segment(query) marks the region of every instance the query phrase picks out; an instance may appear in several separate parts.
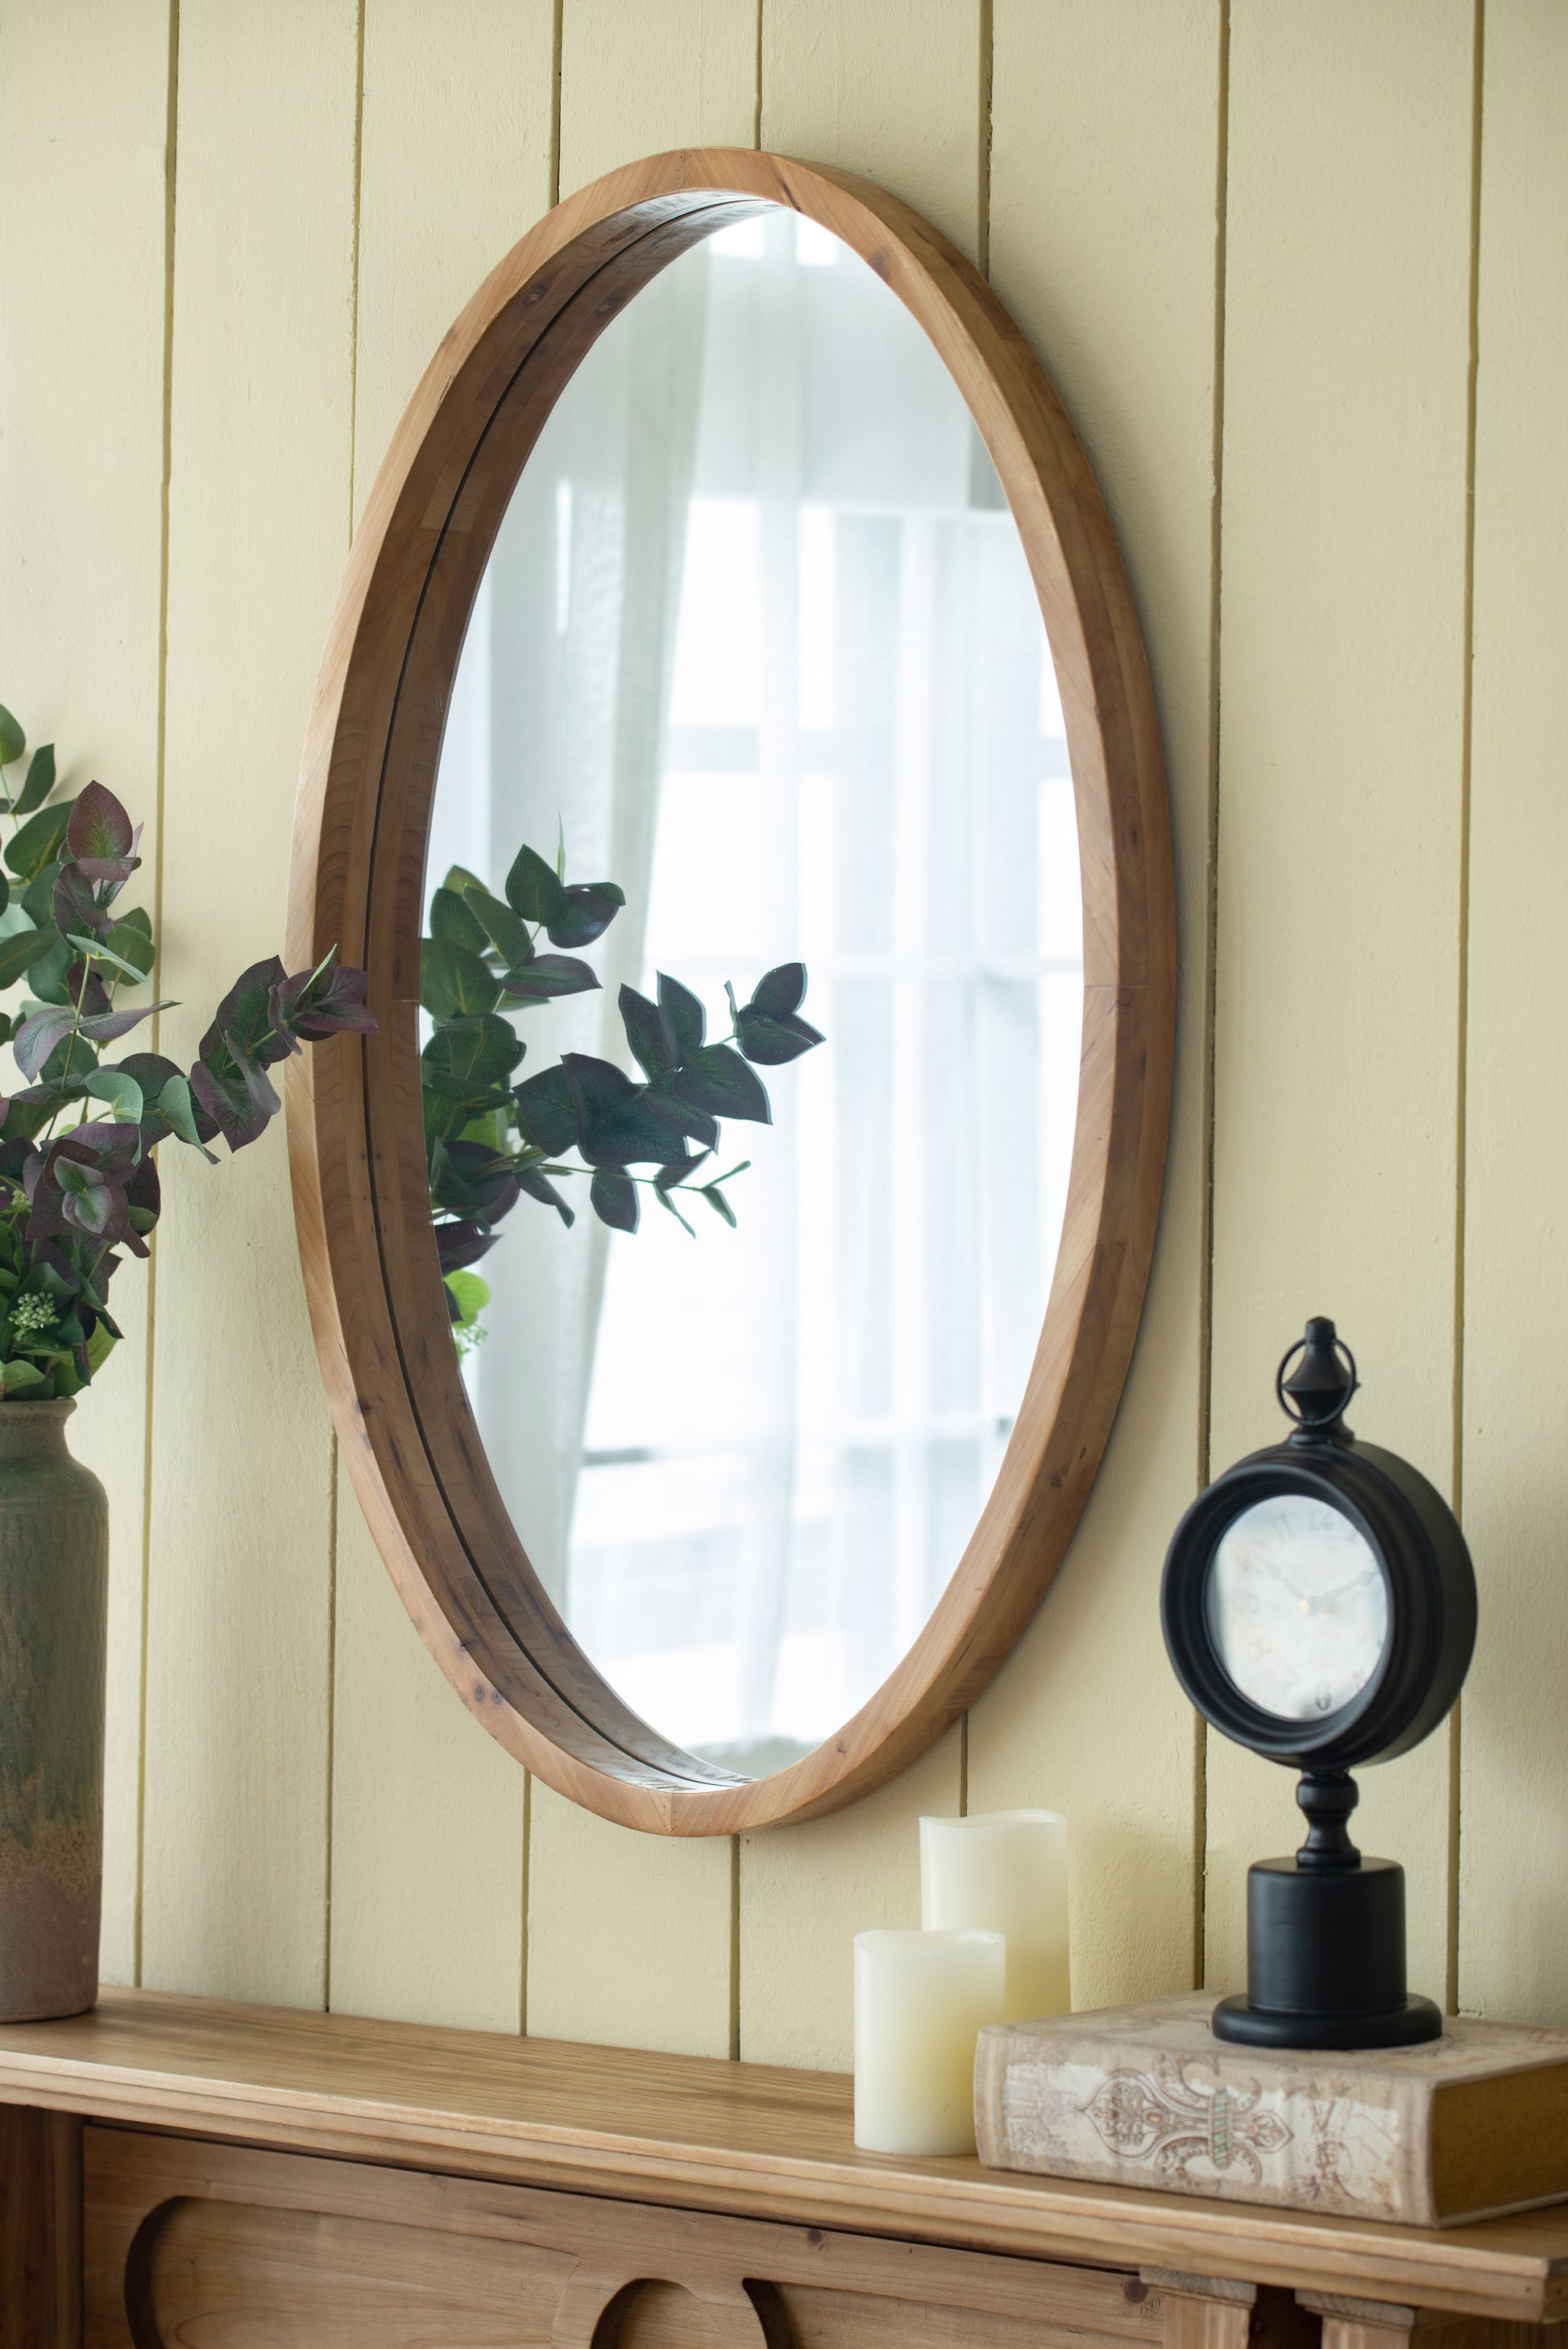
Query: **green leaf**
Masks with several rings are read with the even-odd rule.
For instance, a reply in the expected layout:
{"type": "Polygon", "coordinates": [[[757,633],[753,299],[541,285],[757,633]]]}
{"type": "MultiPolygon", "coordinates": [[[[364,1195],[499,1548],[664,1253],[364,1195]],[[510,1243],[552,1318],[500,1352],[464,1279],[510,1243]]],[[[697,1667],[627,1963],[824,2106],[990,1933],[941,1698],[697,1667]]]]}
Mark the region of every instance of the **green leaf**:
{"type": "Polygon", "coordinates": [[[739,1009],[737,1016],[738,1040],[741,1052],[749,1061],[769,1066],[785,1064],[824,1040],[820,1032],[793,1013],[776,1019],[748,1005],[739,1009]]]}
{"type": "Polygon", "coordinates": [[[677,1130],[655,1104],[645,1088],[635,1085],[615,1065],[592,1056],[568,1053],[562,1058],[575,1108],[578,1149],[592,1166],[649,1163],[662,1166],[678,1154],[675,1145],[677,1130]]]}
{"type": "Polygon", "coordinates": [[[719,1138],[718,1125],[712,1117],[678,1099],[673,1092],[674,1076],[664,1076],[649,1085],[649,1095],[682,1135],[696,1141],[707,1151],[716,1147],[719,1138]]]}
{"type": "Polygon", "coordinates": [[[422,956],[421,1000],[435,1020],[441,1021],[493,1011],[500,992],[500,984],[477,955],[458,945],[439,940],[425,944],[422,956]]]}
{"type": "Polygon", "coordinates": [[[715,1045],[686,1057],[678,1073],[668,1081],[676,1097],[694,1109],[717,1118],[729,1116],[763,1123],[771,1123],[769,1098],[761,1083],[745,1060],[727,1045],[715,1045]]]}
{"type": "Polygon", "coordinates": [[[144,1106],[141,1088],[135,1079],[119,1068],[97,1069],[85,1080],[84,1093],[110,1103],[118,1118],[129,1123],[140,1123],[144,1106]]]}
{"type": "Polygon", "coordinates": [[[96,1376],[119,1340],[102,1319],[98,1317],[92,1332],[87,1341],[87,1351],[90,1376],[96,1376]]]}
{"type": "Polygon", "coordinates": [[[4,913],[9,905],[10,894],[10,883],[5,875],[0,873],[0,914],[4,913]]]}
{"type": "MultiPolygon", "coordinates": [[[[77,957],[67,941],[56,936],[47,954],[41,957],[27,974],[30,992],[41,1002],[62,1009],[73,1001],[67,981],[77,957]]],[[[45,935],[49,933],[46,923],[45,935]]]]}
{"type": "Polygon", "coordinates": [[[146,978],[152,969],[156,953],[149,922],[139,907],[115,923],[95,950],[98,954],[111,953],[121,969],[139,978],[146,978]]]}
{"type": "Polygon", "coordinates": [[[4,861],[15,875],[31,881],[46,864],[56,860],[64,843],[74,801],[61,801],[44,808],[30,818],[6,843],[4,861]]]}
{"type": "Polygon", "coordinates": [[[574,1212],[552,1181],[536,1167],[519,1167],[516,1171],[516,1178],[521,1189],[535,1199],[554,1207],[568,1228],[575,1222],[574,1212]]]}
{"type": "Polygon", "coordinates": [[[13,812],[18,815],[27,815],[43,804],[55,786],[57,779],[55,746],[50,743],[36,748],[29,763],[26,781],[14,803],[13,812]]]}
{"type": "Polygon", "coordinates": [[[483,931],[501,955],[511,971],[531,962],[534,952],[532,937],[525,921],[508,905],[496,899],[476,882],[466,888],[465,902],[483,931]]]}
{"type": "Polygon", "coordinates": [[[513,910],[528,921],[550,926],[563,917],[567,909],[567,893],[559,876],[535,851],[524,844],[508,874],[504,886],[506,899],[513,910]]]}
{"type": "Polygon", "coordinates": [[[67,934],[67,943],[84,957],[98,962],[107,962],[134,983],[139,983],[144,975],[137,967],[108,947],[105,941],[71,932],[67,934]]]}
{"type": "Polygon", "coordinates": [[[673,1202],[667,1190],[655,1183],[655,1195],[658,1202],[673,1216],[688,1236],[695,1237],[695,1230],[673,1202]]]}
{"type": "Polygon", "coordinates": [[[671,1072],[676,1065],[677,1043],[674,1021],[666,1011],[624,983],[619,991],[618,1007],[630,1047],[645,1075],[651,1080],[671,1072]]]}
{"type": "Polygon", "coordinates": [[[491,1300],[491,1292],[487,1283],[472,1270],[459,1269],[445,1274],[445,1285],[459,1308],[456,1327],[470,1326],[491,1300]]]}
{"type": "Polygon", "coordinates": [[[523,1046],[508,1022],[494,1013],[486,1013],[443,1022],[425,1047],[421,1058],[423,1078],[446,1098],[461,1102],[486,1096],[500,1087],[525,1053],[523,1046]]]}
{"type": "Polygon", "coordinates": [[[24,730],[10,710],[0,705],[0,764],[9,764],[20,758],[26,746],[26,738],[24,730]]]}
{"type": "Polygon", "coordinates": [[[7,988],[15,982],[59,942],[52,929],[19,933],[0,940],[0,990],[7,988]]]}
{"type": "Polygon", "coordinates": [[[18,1359],[6,1361],[0,1375],[0,1386],[6,1397],[20,1393],[24,1394],[45,1384],[45,1374],[32,1362],[18,1359]]]}
{"type": "Polygon", "coordinates": [[[706,1012],[700,999],[680,983],[661,972],[657,978],[657,998],[660,1008],[667,1013],[674,1026],[678,1055],[682,1062],[703,1047],[706,1031],[706,1012]]]}
{"type": "Polygon", "coordinates": [[[46,927],[56,926],[54,919],[54,899],[55,885],[61,868],[59,860],[50,859],[42,866],[25,888],[21,901],[22,909],[36,926],[46,927]]]}
{"type": "Polygon", "coordinates": [[[169,1078],[161,1088],[158,1099],[158,1110],[174,1133],[188,1143],[198,1148],[203,1148],[195,1123],[189,1081],[181,1073],[169,1078]]]}
{"type": "Polygon", "coordinates": [[[711,1184],[701,1187],[701,1195],[714,1210],[731,1228],[738,1228],[737,1218],[717,1184],[711,1184]]]}
{"type": "Polygon", "coordinates": [[[510,970],[503,983],[507,999],[520,1004],[542,1002],[599,988],[600,981],[588,965],[569,956],[538,955],[520,969],[510,970]]]}
{"type": "Polygon", "coordinates": [[[84,1092],[87,1079],[98,1066],[98,1050],[83,1032],[65,1034],[38,1071],[38,1081],[45,1084],[54,1081],[68,1082],[73,1093],[84,1092]]]}
{"type": "Polygon", "coordinates": [[[638,1223],[638,1203],[635,1186],[624,1174],[611,1168],[601,1167],[594,1172],[591,1185],[591,1204],[599,1219],[613,1228],[635,1233],[638,1223]]]}
{"type": "Polygon", "coordinates": [[[565,1068],[558,1065],[545,1070],[515,1089],[515,1099],[523,1133],[533,1146],[553,1158],[574,1145],[577,1135],[576,1109],[565,1068]]]}
{"type": "Polygon", "coordinates": [[[462,895],[439,887],[432,897],[430,908],[430,931],[436,940],[460,947],[476,954],[483,954],[489,943],[486,931],[462,895]]]}
{"type": "Polygon", "coordinates": [[[750,999],[750,1008],[774,1019],[784,1019],[798,1010],[806,990],[806,971],[803,963],[797,961],[772,968],[758,981],[750,999]]]}

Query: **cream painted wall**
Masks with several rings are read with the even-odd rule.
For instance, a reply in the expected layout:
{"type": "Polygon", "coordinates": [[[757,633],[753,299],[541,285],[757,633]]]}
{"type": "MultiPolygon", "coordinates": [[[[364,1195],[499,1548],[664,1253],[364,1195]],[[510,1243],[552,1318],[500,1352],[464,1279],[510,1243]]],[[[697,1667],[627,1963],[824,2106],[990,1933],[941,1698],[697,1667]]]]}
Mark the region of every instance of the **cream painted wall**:
{"type": "Polygon", "coordinates": [[[1051,368],[1099,471],[1140,599],[1170,760],[1181,925],[1179,1063],[1169,1187],[1145,1324],[1101,1481],[1055,1588],[995,1685],[930,1757],[867,1804],[810,1827],[701,1846],[632,1837],[530,1785],[455,1702],[403,1616],[337,1472],[300,1299],[281,1133],[216,1175],[180,1163],[129,1342],[74,1424],[115,1503],[106,1975],[222,1994],[811,2064],[847,2062],[851,1931],[916,1918],[919,1811],[1048,1800],[1071,1816],[1076,1988],[1081,2004],[1238,1977],[1242,1870],[1290,1831],[1288,1779],[1201,1734],[1165,1667],[1154,1607],[1164,1539],[1199,1483],[1272,1430],[1272,1365],[1307,1310],[1333,1310],[1357,1343],[1369,1389],[1357,1419],[1460,1495],[1482,1582],[1482,1637],[1460,1718],[1418,1756],[1365,1781],[1366,1838],[1408,1864],[1418,1985],[1488,2013],[1568,2021],[1568,1232],[1560,936],[1568,883],[1568,14],[1558,1],[1256,0],[9,0],[1,16],[0,699],[148,813],[175,1051],[233,966],[279,940],[294,775],[327,610],[377,462],[429,348],[490,263],[562,191],[637,154],[695,141],[762,145],[865,171],[924,209],[985,267],[1051,368]]]}

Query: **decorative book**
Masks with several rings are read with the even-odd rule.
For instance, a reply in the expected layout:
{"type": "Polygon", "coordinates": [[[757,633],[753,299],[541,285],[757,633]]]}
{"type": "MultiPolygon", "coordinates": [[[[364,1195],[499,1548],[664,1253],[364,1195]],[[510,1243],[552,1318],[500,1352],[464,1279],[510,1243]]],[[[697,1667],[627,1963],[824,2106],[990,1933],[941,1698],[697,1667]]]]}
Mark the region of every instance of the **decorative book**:
{"type": "Polygon", "coordinates": [[[1438,2228],[1568,2199],[1568,2032],[1448,2017],[1440,2038],[1411,2048],[1345,2053],[1241,2047],[1217,2042],[1209,2026],[1214,1997],[1202,1992],[1143,2005],[985,2028],[979,2036],[975,2098],[979,2159],[987,2166],[1237,2201],[1438,2228]]]}

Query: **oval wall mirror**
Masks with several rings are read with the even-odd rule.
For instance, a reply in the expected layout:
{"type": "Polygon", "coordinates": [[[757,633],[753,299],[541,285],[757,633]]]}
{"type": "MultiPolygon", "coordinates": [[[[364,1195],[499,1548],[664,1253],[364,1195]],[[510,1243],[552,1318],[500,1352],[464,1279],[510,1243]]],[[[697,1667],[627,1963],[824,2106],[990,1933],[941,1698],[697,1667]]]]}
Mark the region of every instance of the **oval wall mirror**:
{"type": "Polygon", "coordinates": [[[405,1603],[456,1688],[502,1744],[563,1793],[628,1826],[720,1833],[830,1810],[902,1769],[979,1692],[1039,1600],[1092,1484],[1136,1331],[1159,1203],[1170,1081],[1174,921],[1159,742],[1132,605],[1091,475],[1047,381],[988,288],[928,225],[866,182],[769,156],[716,150],[633,165],[562,204],[503,261],[452,328],[415,397],[371,494],[335,618],[306,747],[291,899],[291,952],[365,963],[379,1030],[291,1069],[291,1143],[307,1291],[346,1462],[405,1603]]]}

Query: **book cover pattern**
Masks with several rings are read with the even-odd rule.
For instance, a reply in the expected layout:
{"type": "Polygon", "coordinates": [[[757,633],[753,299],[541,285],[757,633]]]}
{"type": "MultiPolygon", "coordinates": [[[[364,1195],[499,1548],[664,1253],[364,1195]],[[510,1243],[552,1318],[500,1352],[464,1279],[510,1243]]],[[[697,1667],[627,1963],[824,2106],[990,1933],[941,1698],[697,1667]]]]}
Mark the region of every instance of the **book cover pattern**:
{"type": "Polygon", "coordinates": [[[1568,2033],[1449,2018],[1439,2040],[1414,2049],[1344,2054],[1233,2048],[1215,2040],[1209,2027],[1213,1996],[1202,1994],[1136,2007],[984,2032],[975,2085],[980,2159],[989,2165],[1219,2199],[1426,2225],[1436,2224],[1431,2178],[1432,2095],[1438,2085],[1568,2060],[1568,2033]]]}

